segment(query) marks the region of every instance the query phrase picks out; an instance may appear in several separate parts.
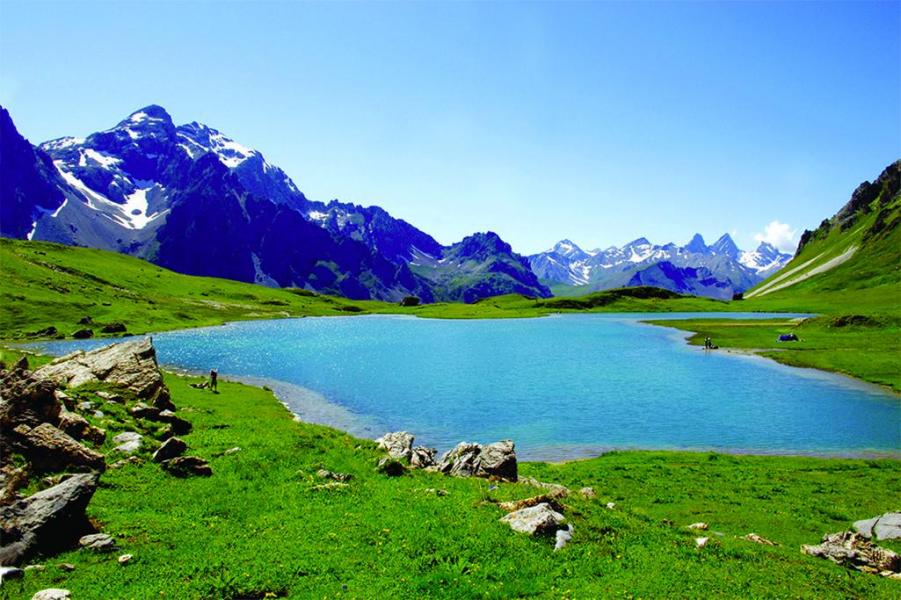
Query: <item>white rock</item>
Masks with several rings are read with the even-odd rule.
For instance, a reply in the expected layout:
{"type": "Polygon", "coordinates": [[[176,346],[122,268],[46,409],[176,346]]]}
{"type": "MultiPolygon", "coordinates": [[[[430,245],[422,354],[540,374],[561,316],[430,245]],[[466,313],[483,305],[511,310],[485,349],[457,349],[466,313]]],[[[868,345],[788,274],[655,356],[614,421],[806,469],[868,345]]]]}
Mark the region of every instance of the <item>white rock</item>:
{"type": "Polygon", "coordinates": [[[879,540],[884,540],[901,539],[901,512],[890,512],[870,519],[858,521],[853,524],[853,529],[869,540],[874,537],[879,540]]]}
{"type": "Polygon", "coordinates": [[[122,565],[128,564],[133,558],[133,555],[129,554],[124,554],[118,557],[118,563],[122,565]]]}
{"type": "Polygon", "coordinates": [[[117,435],[113,439],[114,443],[119,444],[113,449],[115,451],[127,454],[132,454],[140,449],[142,444],[143,436],[135,432],[124,432],[117,435]]]}
{"type": "Polygon", "coordinates": [[[37,592],[32,596],[32,600],[70,600],[71,596],[71,592],[67,589],[53,588],[49,588],[37,592]]]}
{"type": "Polygon", "coordinates": [[[708,528],[708,524],[704,522],[698,522],[690,524],[686,527],[690,529],[701,530],[707,530],[708,528]]]}
{"type": "Polygon", "coordinates": [[[556,533],[556,541],[555,545],[554,550],[557,551],[561,549],[572,539],[573,535],[573,528],[571,524],[565,529],[558,529],[556,533]]]}
{"type": "Polygon", "coordinates": [[[524,508],[510,513],[499,520],[506,523],[515,531],[532,535],[552,534],[566,521],[563,515],[553,510],[548,503],[541,503],[535,506],[524,508]]]}
{"type": "Polygon", "coordinates": [[[702,548],[706,546],[709,540],[709,537],[699,537],[695,539],[696,546],[699,548],[702,548]]]}
{"type": "Polygon", "coordinates": [[[610,510],[612,510],[615,508],[616,504],[613,502],[609,502],[606,504],[606,508],[610,510]]]}

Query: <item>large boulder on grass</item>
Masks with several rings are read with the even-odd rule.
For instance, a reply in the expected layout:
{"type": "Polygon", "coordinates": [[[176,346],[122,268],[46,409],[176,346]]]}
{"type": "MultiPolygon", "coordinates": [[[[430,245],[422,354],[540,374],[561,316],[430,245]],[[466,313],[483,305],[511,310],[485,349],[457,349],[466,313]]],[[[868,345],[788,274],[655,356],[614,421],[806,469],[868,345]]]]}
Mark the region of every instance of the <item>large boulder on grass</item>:
{"type": "Polygon", "coordinates": [[[88,352],[78,351],[59,358],[35,371],[35,376],[55,381],[66,386],[73,387],[91,382],[100,382],[120,386],[129,390],[139,398],[150,402],[161,409],[172,408],[169,392],[158,366],[155,350],[150,339],[144,339],[114,344],[88,352]]]}
{"type": "Polygon", "coordinates": [[[97,487],[98,474],[76,474],[54,486],[8,505],[0,507],[0,545],[0,565],[17,565],[37,553],[51,554],[72,546],[77,539],[92,529],[85,516],[85,510],[97,487]]]}
{"type": "Polygon", "coordinates": [[[411,453],[414,436],[408,432],[403,431],[387,433],[376,440],[379,448],[387,451],[390,457],[397,459],[404,459],[409,460],[411,453]]]}
{"type": "Polygon", "coordinates": [[[165,441],[153,455],[151,459],[155,462],[161,462],[172,459],[181,455],[186,451],[187,445],[184,441],[176,437],[171,437],[165,441]]]}
{"type": "Polygon", "coordinates": [[[481,477],[494,477],[511,481],[517,481],[518,468],[514,442],[510,440],[503,440],[483,447],[479,456],[477,475],[481,477]]]}
{"type": "Polygon", "coordinates": [[[21,425],[12,430],[16,438],[15,443],[37,471],[57,471],[65,469],[87,469],[101,471],[105,470],[105,459],[103,455],[83,445],[73,438],[57,428],[47,423],[31,428],[21,425]]]}
{"type": "Polygon", "coordinates": [[[874,538],[880,540],[890,540],[901,539],[901,512],[891,512],[869,519],[854,522],[853,526],[854,530],[858,532],[867,539],[874,538]]]}
{"type": "Polygon", "coordinates": [[[512,512],[501,518],[501,522],[507,523],[515,531],[532,535],[552,535],[563,526],[565,519],[563,515],[557,512],[547,503],[543,503],[525,508],[512,512]]]}

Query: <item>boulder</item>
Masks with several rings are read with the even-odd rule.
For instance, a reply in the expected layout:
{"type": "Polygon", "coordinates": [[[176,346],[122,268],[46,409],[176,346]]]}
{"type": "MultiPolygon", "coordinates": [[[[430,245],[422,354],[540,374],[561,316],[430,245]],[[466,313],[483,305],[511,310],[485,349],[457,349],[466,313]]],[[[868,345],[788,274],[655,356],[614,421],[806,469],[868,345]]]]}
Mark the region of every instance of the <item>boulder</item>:
{"type": "Polygon", "coordinates": [[[103,399],[108,403],[125,404],[126,400],[122,394],[105,391],[98,391],[94,393],[99,397],[103,399]]]}
{"type": "Polygon", "coordinates": [[[0,372],[0,430],[9,431],[20,425],[35,427],[43,423],[57,423],[62,409],[62,403],[56,395],[57,387],[53,382],[42,379],[29,372],[21,370],[0,372]]]}
{"type": "Polygon", "coordinates": [[[510,481],[517,481],[517,461],[514,442],[509,439],[487,445],[482,448],[479,458],[477,475],[481,477],[494,477],[510,481]]]}
{"type": "Polygon", "coordinates": [[[436,465],[436,458],[437,450],[433,448],[429,448],[418,446],[411,449],[410,464],[412,468],[428,468],[436,465]]]}
{"type": "Polygon", "coordinates": [[[505,522],[515,531],[532,535],[553,535],[562,526],[565,520],[562,514],[555,511],[546,503],[542,503],[535,506],[524,508],[510,513],[499,520],[505,522]]]}
{"type": "Polygon", "coordinates": [[[398,459],[390,457],[381,458],[376,466],[376,471],[392,477],[403,475],[406,469],[403,463],[398,459]]]}
{"type": "Polygon", "coordinates": [[[0,584],[7,580],[20,579],[24,578],[24,571],[16,567],[0,567],[0,584]]]}
{"type": "Polygon", "coordinates": [[[90,352],[79,351],[59,358],[35,371],[36,376],[59,382],[69,387],[73,387],[90,382],[102,382],[121,386],[131,391],[138,397],[148,401],[160,408],[171,408],[171,402],[168,389],[165,385],[157,362],[155,350],[150,340],[145,339],[113,344],[90,352]]]}
{"type": "Polygon", "coordinates": [[[71,593],[68,589],[54,588],[48,588],[37,592],[33,595],[31,600],[71,600],[71,593]]]}
{"type": "Polygon", "coordinates": [[[79,539],[79,544],[82,548],[98,552],[109,552],[116,549],[115,540],[107,534],[101,533],[96,533],[83,536],[79,539]]]}
{"type": "Polygon", "coordinates": [[[72,337],[76,339],[86,339],[94,337],[94,333],[90,328],[81,329],[73,332],[72,337]]]}
{"type": "Polygon", "coordinates": [[[57,428],[46,422],[36,427],[29,429],[24,426],[15,427],[14,432],[19,435],[18,442],[34,468],[39,471],[59,471],[67,468],[96,470],[102,472],[105,468],[105,460],[103,455],[88,448],[57,428]]]}
{"type": "Polygon", "coordinates": [[[117,435],[113,438],[113,442],[118,445],[112,450],[118,452],[128,454],[132,454],[140,450],[143,442],[143,436],[135,432],[124,432],[117,435]]]}
{"type": "Polygon", "coordinates": [[[122,333],[126,332],[127,328],[123,323],[115,322],[103,326],[101,330],[102,333],[122,333]]]}
{"type": "Polygon", "coordinates": [[[187,444],[179,438],[173,437],[166,440],[154,454],[151,459],[155,462],[162,462],[174,458],[183,454],[187,448],[187,444]]]}
{"type": "Polygon", "coordinates": [[[340,482],[346,482],[352,479],[352,475],[350,474],[334,472],[329,470],[323,469],[319,469],[316,473],[317,476],[323,479],[329,479],[340,482]]]}
{"type": "Polygon", "coordinates": [[[540,504],[545,503],[555,510],[562,511],[563,508],[558,499],[564,496],[558,492],[550,492],[541,495],[519,500],[503,502],[498,503],[499,507],[508,512],[514,512],[529,507],[536,506],[540,504]]]}
{"type": "Polygon", "coordinates": [[[882,515],[865,520],[858,521],[853,524],[853,529],[868,539],[874,538],[878,540],[888,540],[901,539],[901,512],[890,512],[882,515]]]}
{"type": "Polygon", "coordinates": [[[481,452],[481,445],[467,442],[461,442],[454,448],[443,455],[438,466],[440,471],[448,475],[454,476],[467,477],[475,476],[478,472],[479,468],[479,456],[481,452]]]}
{"type": "Polygon", "coordinates": [[[0,549],[0,565],[16,565],[37,553],[50,554],[70,546],[76,539],[92,529],[85,516],[85,510],[97,486],[98,474],[75,474],[61,483],[46,490],[41,491],[7,506],[0,507],[0,530],[2,542],[0,549]]]}
{"type": "Polygon", "coordinates": [[[879,572],[888,571],[892,573],[901,572],[901,558],[893,551],[877,546],[858,533],[849,531],[824,535],[820,545],[802,545],[802,552],[812,556],[824,558],[841,565],[867,572],[879,572]]]}
{"type": "Polygon", "coordinates": [[[76,406],[74,399],[64,392],[58,389],[54,391],[55,398],[61,403],[63,407],[70,411],[75,410],[76,406]]]}
{"type": "Polygon", "coordinates": [[[379,448],[387,451],[390,457],[397,459],[410,459],[414,436],[404,431],[396,432],[387,433],[376,440],[379,448]]]}
{"type": "Polygon", "coordinates": [[[57,427],[68,435],[76,439],[83,439],[86,433],[91,426],[87,420],[79,414],[63,410],[60,414],[57,427]]]}
{"type": "Polygon", "coordinates": [[[129,554],[124,554],[119,556],[117,560],[120,565],[125,565],[131,562],[133,558],[133,555],[129,554]]]}
{"type": "Polygon", "coordinates": [[[161,410],[154,406],[148,406],[146,403],[138,402],[129,410],[130,414],[136,418],[144,419],[155,420],[159,417],[161,410]]]}
{"type": "Polygon", "coordinates": [[[554,551],[559,551],[572,539],[573,535],[573,527],[570,523],[565,529],[558,529],[556,532],[556,539],[555,544],[554,551]]]}
{"type": "Polygon", "coordinates": [[[160,412],[156,420],[169,424],[173,433],[176,435],[183,435],[189,433],[192,429],[192,424],[188,421],[179,417],[171,410],[166,409],[160,412]]]}
{"type": "Polygon", "coordinates": [[[164,470],[177,477],[202,476],[212,476],[212,470],[207,461],[195,456],[182,456],[161,462],[161,465],[164,470]]]}

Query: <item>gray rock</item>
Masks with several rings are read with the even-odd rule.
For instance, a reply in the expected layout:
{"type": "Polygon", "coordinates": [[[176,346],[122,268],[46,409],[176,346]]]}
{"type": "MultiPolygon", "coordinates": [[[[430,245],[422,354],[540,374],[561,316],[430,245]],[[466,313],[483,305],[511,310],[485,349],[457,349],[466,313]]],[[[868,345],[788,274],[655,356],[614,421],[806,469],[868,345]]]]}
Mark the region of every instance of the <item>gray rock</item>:
{"type": "Polygon", "coordinates": [[[478,469],[477,475],[483,477],[495,477],[510,481],[517,481],[517,461],[514,442],[510,440],[503,440],[483,447],[479,456],[478,469]]]}
{"type": "Polygon", "coordinates": [[[70,387],[74,387],[91,382],[102,382],[121,386],[162,409],[172,407],[168,389],[165,385],[157,363],[155,350],[149,339],[144,339],[115,344],[89,352],[79,351],[59,358],[35,371],[36,376],[56,381],[70,387]]]}
{"type": "Polygon", "coordinates": [[[878,540],[886,540],[901,539],[901,512],[890,512],[870,519],[858,521],[853,524],[853,529],[868,539],[874,538],[878,540]]]}
{"type": "Polygon", "coordinates": [[[121,394],[104,391],[98,391],[94,394],[103,399],[108,403],[121,404],[125,404],[125,398],[121,394]]]}
{"type": "Polygon", "coordinates": [[[478,473],[479,467],[479,456],[481,452],[481,445],[467,442],[461,442],[454,448],[443,455],[439,463],[439,470],[447,475],[463,477],[469,477],[474,476],[478,473]]]}
{"type": "Polygon", "coordinates": [[[241,447],[234,447],[224,451],[223,455],[232,455],[237,453],[241,451],[241,447]]]}
{"type": "Polygon", "coordinates": [[[68,589],[54,588],[48,588],[37,592],[33,595],[31,600],[71,600],[71,593],[68,589]]]}
{"type": "Polygon", "coordinates": [[[820,545],[802,545],[802,552],[813,556],[827,559],[835,563],[867,572],[876,573],[887,571],[894,573],[901,572],[901,557],[892,551],[878,546],[864,538],[861,534],[850,531],[824,535],[820,545]]]}
{"type": "Polygon", "coordinates": [[[0,378],[0,430],[7,432],[20,425],[25,425],[32,428],[44,423],[57,423],[62,409],[62,403],[56,396],[57,387],[53,382],[45,380],[25,371],[5,371],[0,378]]]}
{"type": "Polygon", "coordinates": [[[192,429],[192,424],[188,421],[177,416],[173,411],[168,409],[160,411],[160,412],[156,419],[162,422],[169,424],[173,433],[177,435],[183,435],[189,433],[192,429]]]}
{"type": "Polygon", "coordinates": [[[396,432],[387,433],[376,440],[379,448],[387,451],[390,457],[397,459],[410,459],[414,436],[404,431],[396,432]]]}
{"type": "Polygon", "coordinates": [[[0,537],[3,545],[0,549],[0,565],[15,565],[38,552],[49,554],[57,551],[69,545],[89,528],[85,515],[85,509],[97,487],[98,476],[94,474],[75,474],[62,483],[6,506],[0,507],[0,537]]]}
{"type": "Polygon", "coordinates": [[[429,448],[418,446],[411,449],[410,464],[412,468],[426,468],[436,465],[436,458],[437,450],[433,448],[429,448]]]}
{"type": "Polygon", "coordinates": [[[512,512],[501,518],[501,522],[505,522],[515,531],[532,535],[552,535],[566,522],[563,515],[555,511],[546,503],[536,505],[512,512]]]}
{"type": "Polygon", "coordinates": [[[108,552],[116,549],[115,540],[107,534],[101,533],[96,533],[83,536],[79,539],[79,545],[83,548],[98,552],[108,552]]]}
{"type": "Polygon", "coordinates": [[[587,499],[594,499],[597,495],[595,491],[592,487],[584,487],[579,490],[580,495],[587,499]]]}
{"type": "Polygon", "coordinates": [[[105,460],[103,455],[86,447],[65,433],[48,423],[44,423],[34,428],[30,429],[24,426],[16,427],[13,431],[18,435],[19,442],[33,467],[39,471],[59,471],[67,468],[86,469],[101,471],[105,470],[105,460]]]}
{"type": "Polygon", "coordinates": [[[317,476],[323,479],[329,479],[340,482],[346,482],[352,479],[352,474],[334,472],[329,470],[323,469],[319,469],[316,473],[317,476]]]}
{"type": "Polygon", "coordinates": [[[104,417],[105,415],[102,411],[98,410],[96,410],[92,413],[95,418],[99,419],[104,417]]]}
{"type": "Polygon", "coordinates": [[[376,467],[376,471],[392,477],[403,475],[406,470],[404,464],[397,459],[390,457],[391,456],[380,459],[376,467]]]}
{"type": "Polygon", "coordinates": [[[143,402],[138,402],[129,410],[130,414],[136,418],[154,420],[158,418],[161,412],[159,408],[150,406],[143,402]]]}
{"type": "Polygon", "coordinates": [[[183,456],[164,461],[161,464],[164,470],[177,477],[202,476],[212,476],[212,470],[207,461],[195,456],[183,456]]]}
{"type": "Polygon", "coordinates": [[[155,462],[162,462],[174,458],[183,454],[187,448],[187,444],[177,437],[173,437],[166,440],[154,454],[151,459],[155,462]]]}
{"type": "Polygon", "coordinates": [[[573,527],[570,523],[565,529],[558,529],[556,532],[556,538],[554,550],[557,551],[561,550],[572,539],[573,535],[573,527]]]}
{"type": "Polygon", "coordinates": [[[113,442],[118,444],[112,451],[128,454],[132,454],[140,450],[143,440],[143,436],[135,432],[124,432],[117,435],[113,438],[113,442]]]}
{"type": "Polygon", "coordinates": [[[119,556],[117,560],[120,565],[125,565],[131,562],[133,558],[133,555],[129,554],[124,554],[120,556],[119,556]]]}
{"type": "Polygon", "coordinates": [[[76,405],[76,409],[80,411],[88,411],[93,409],[93,403],[88,401],[81,401],[76,405]]]}

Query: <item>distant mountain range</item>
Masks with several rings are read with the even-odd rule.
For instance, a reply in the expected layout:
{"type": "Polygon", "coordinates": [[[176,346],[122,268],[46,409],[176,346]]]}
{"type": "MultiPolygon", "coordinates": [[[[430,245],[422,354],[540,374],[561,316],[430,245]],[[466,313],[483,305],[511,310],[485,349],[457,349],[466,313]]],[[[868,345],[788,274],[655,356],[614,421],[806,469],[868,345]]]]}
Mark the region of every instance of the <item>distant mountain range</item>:
{"type": "Polygon", "coordinates": [[[395,301],[412,294],[426,301],[447,300],[473,302],[488,296],[509,293],[546,297],[551,294],[530,269],[528,262],[492,232],[474,234],[451,246],[443,246],[427,234],[378,207],[366,207],[334,201],[327,204],[309,200],[280,168],[267,162],[260,152],[243,146],[214,129],[197,122],[176,126],[167,112],[159,106],[148,106],[129,115],[114,127],[83,138],[63,137],[34,146],[18,133],[8,112],[0,106],[0,235],[98,248],[134,255],[179,272],[227,278],[273,286],[297,287],[359,299],[371,298],[395,301]]]}
{"type": "Polygon", "coordinates": [[[741,251],[728,233],[708,247],[701,235],[697,234],[685,246],[674,244],[656,245],[644,238],[637,239],[621,247],[585,251],[569,240],[563,240],[546,252],[528,256],[532,269],[542,282],[552,285],[574,286],[576,291],[586,292],[629,286],[654,286],[685,294],[727,299],[752,287],[782,268],[791,259],[791,255],[779,251],[768,243],[761,243],[755,251],[741,251]]]}

